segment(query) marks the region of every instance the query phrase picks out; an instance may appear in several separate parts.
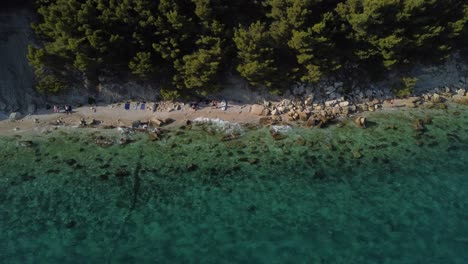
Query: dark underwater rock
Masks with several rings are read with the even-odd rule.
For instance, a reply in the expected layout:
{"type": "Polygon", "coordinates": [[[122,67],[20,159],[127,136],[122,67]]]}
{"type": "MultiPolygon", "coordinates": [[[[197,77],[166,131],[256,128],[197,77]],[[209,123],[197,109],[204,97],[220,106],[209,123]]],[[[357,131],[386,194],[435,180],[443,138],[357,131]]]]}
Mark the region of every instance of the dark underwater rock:
{"type": "Polygon", "coordinates": [[[19,146],[27,148],[33,147],[35,145],[33,141],[27,140],[23,140],[25,141],[19,141],[18,144],[19,146]]]}
{"type": "Polygon", "coordinates": [[[424,124],[423,120],[419,119],[415,119],[413,123],[413,129],[417,132],[424,132],[426,129],[424,125],[424,124]]]}

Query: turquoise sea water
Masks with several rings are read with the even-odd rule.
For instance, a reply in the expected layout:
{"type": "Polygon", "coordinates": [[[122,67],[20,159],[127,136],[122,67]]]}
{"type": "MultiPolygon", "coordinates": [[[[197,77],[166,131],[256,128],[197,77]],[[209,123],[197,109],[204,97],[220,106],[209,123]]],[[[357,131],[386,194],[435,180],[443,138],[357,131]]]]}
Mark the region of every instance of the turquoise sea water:
{"type": "Polygon", "coordinates": [[[266,128],[255,129],[243,128],[242,136],[237,140],[221,141],[223,134],[208,126],[195,126],[191,129],[175,129],[166,133],[161,141],[150,142],[144,134],[133,135],[136,141],[125,146],[115,145],[105,148],[94,145],[94,140],[98,135],[118,139],[118,133],[109,131],[60,129],[47,135],[15,137],[6,135],[0,139],[0,258],[2,263],[298,263],[468,263],[468,108],[452,107],[446,111],[423,110],[376,113],[369,115],[370,126],[366,129],[359,129],[349,120],[344,127],[333,126],[323,129],[293,129],[285,139],[274,141],[266,128]],[[427,117],[433,118],[424,133],[413,131],[413,120],[427,117]],[[33,140],[34,146],[25,148],[19,145],[20,140],[33,140]]]}

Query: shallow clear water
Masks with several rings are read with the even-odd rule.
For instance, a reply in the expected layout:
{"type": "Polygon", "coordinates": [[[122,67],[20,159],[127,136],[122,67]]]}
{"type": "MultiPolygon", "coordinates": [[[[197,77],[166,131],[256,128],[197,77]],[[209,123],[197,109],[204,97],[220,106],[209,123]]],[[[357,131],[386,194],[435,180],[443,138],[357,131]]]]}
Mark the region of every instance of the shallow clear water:
{"type": "Polygon", "coordinates": [[[222,135],[207,126],[169,132],[162,141],[150,142],[145,135],[135,135],[136,142],[124,146],[98,147],[93,142],[98,133],[110,137],[119,137],[108,131],[63,130],[40,136],[4,137],[0,140],[0,257],[3,263],[48,262],[92,263],[111,262],[194,263],[468,263],[468,112],[466,108],[452,108],[447,111],[406,111],[370,114],[370,128],[358,129],[350,121],[343,127],[334,126],[324,129],[293,129],[284,140],[274,141],[266,129],[245,129],[240,140],[222,141],[222,135]],[[428,117],[433,120],[424,133],[416,133],[412,127],[413,119],[428,117]],[[29,138],[36,144],[32,147],[20,147],[18,142],[29,138]]]}

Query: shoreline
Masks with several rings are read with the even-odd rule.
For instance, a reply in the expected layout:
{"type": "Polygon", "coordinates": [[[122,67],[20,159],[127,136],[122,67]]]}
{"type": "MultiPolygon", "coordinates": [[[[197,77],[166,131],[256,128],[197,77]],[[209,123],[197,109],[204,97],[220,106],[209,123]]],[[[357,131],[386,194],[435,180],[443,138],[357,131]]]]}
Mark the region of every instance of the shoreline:
{"type": "Polygon", "coordinates": [[[134,101],[128,111],[124,107],[124,102],[107,105],[99,105],[95,107],[83,106],[75,108],[72,114],[68,115],[63,112],[54,114],[53,109],[48,110],[40,109],[34,114],[12,120],[11,117],[0,121],[0,135],[6,136],[10,135],[42,133],[54,130],[61,126],[77,128],[82,127],[90,127],[99,129],[124,127],[129,128],[143,128],[150,132],[155,128],[164,128],[170,129],[180,127],[198,118],[210,120],[218,119],[232,123],[245,124],[259,124],[264,126],[281,125],[311,127],[321,127],[357,116],[367,116],[366,112],[397,111],[402,111],[410,109],[446,109],[459,105],[468,105],[468,96],[464,90],[454,95],[449,93],[437,94],[425,94],[421,96],[402,99],[370,100],[363,99],[360,103],[353,103],[343,100],[333,100],[320,103],[313,102],[313,98],[309,97],[283,100],[274,102],[266,101],[262,104],[245,104],[228,102],[228,106],[226,110],[203,103],[196,110],[191,108],[189,104],[174,102],[159,102],[156,112],[148,108],[144,110],[134,109],[134,101]],[[135,127],[135,122],[143,125],[135,127]]]}

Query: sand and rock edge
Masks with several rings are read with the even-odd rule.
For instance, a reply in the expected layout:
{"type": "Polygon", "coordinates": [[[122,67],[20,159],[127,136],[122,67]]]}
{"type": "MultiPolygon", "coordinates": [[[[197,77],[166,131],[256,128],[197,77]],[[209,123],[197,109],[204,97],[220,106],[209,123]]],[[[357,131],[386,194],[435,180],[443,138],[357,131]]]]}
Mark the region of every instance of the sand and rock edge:
{"type": "MultiPolygon", "coordinates": [[[[216,125],[226,135],[222,140],[231,140],[240,137],[239,127],[263,126],[269,128],[273,139],[281,140],[290,127],[322,128],[331,125],[342,126],[348,120],[358,127],[365,129],[368,117],[372,112],[393,111],[401,111],[411,109],[447,109],[456,105],[468,105],[468,95],[465,89],[455,89],[446,88],[417,96],[404,99],[373,99],[347,100],[340,98],[326,101],[311,94],[291,96],[291,99],[284,99],[277,101],[265,101],[255,104],[242,104],[228,101],[228,108],[224,111],[218,102],[199,102],[195,110],[191,104],[164,101],[146,104],[144,108],[137,102],[132,102],[129,110],[124,109],[125,102],[108,105],[90,106],[82,106],[74,109],[72,114],[68,115],[64,112],[54,113],[53,109],[47,110],[39,110],[36,114],[24,116],[15,112],[0,122],[0,135],[12,135],[45,134],[60,128],[77,128],[115,129],[123,136],[116,142],[110,141],[103,138],[96,138],[96,144],[106,146],[116,143],[121,144],[127,144],[131,142],[127,135],[134,132],[147,133],[150,140],[155,141],[163,137],[163,131],[178,128],[185,128],[194,125],[216,125]]],[[[422,129],[419,121],[415,119],[414,130],[422,129]]]]}

